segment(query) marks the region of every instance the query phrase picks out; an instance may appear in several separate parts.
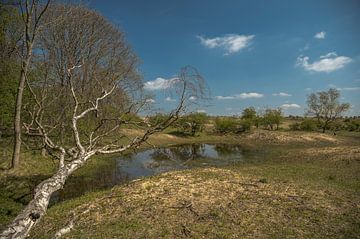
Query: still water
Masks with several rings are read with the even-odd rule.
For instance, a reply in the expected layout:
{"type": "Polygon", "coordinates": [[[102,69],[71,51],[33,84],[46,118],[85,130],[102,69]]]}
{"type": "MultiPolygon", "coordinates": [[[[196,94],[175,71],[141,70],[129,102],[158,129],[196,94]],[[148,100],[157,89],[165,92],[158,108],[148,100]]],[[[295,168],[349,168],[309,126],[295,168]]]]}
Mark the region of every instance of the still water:
{"type": "Polygon", "coordinates": [[[109,188],[118,184],[122,184],[134,179],[158,174],[169,171],[187,169],[197,167],[204,167],[215,166],[219,167],[228,166],[240,163],[251,157],[250,153],[243,150],[240,145],[218,144],[193,144],[187,145],[174,146],[163,148],[150,149],[124,155],[111,159],[116,161],[109,161],[109,166],[98,170],[89,175],[83,176],[73,176],[69,178],[64,188],[53,196],[51,201],[53,203],[80,196],[87,192],[109,188]]]}

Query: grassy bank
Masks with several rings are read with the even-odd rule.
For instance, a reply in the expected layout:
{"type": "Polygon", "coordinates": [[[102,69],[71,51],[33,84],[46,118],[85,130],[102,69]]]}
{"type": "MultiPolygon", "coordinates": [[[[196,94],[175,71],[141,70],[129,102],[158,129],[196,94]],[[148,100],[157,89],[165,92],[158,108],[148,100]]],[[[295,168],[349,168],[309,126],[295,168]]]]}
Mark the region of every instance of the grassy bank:
{"type": "MultiPolygon", "coordinates": [[[[357,238],[360,233],[360,160],[359,139],[357,135],[339,135],[335,136],[324,134],[296,132],[279,132],[258,131],[240,136],[201,135],[197,137],[177,137],[170,134],[162,134],[155,136],[150,140],[151,144],[162,145],[205,142],[210,143],[238,143],[251,152],[261,148],[265,153],[254,158],[250,161],[226,168],[202,168],[168,173],[135,181],[127,185],[117,186],[110,190],[89,193],[84,196],[60,203],[50,208],[46,217],[37,225],[32,234],[32,238],[50,238],[58,230],[74,218],[74,229],[67,235],[71,238],[107,238],[111,237],[130,238],[174,238],[179,237],[210,238],[357,238]]],[[[92,170],[110,166],[105,158],[92,159],[87,166],[80,170],[74,175],[91,176],[92,170]]],[[[44,166],[43,172],[51,172],[50,167],[44,166]]],[[[10,214],[3,222],[12,218],[10,214]]],[[[133,131],[128,133],[136,134],[140,132],[133,131]]],[[[35,159],[45,161],[49,159],[35,159]]]]}

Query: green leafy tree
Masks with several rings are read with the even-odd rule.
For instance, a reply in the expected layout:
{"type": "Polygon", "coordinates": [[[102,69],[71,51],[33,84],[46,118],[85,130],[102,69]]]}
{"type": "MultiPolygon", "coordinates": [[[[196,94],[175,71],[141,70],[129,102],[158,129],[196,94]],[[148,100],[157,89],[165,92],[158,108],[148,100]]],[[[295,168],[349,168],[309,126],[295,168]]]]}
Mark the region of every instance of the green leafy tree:
{"type": "Polygon", "coordinates": [[[272,130],[274,130],[274,126],[276,126],[276,130],[280,129],[279,128],[279,126],[283,119],[282,112],[280,108],[276,109],[266,109],[262,121],[263,125],[267,128],[269,128],[272,130]]]}
{"type": "Polygon", "coordinates": [[[207,120],[207,116],[206,113],[193,113],[182,117],[179,121],[179,125],[184,132],[192,136],[195,136],[196,133],[202,132],[202,131],[204,128],[204,124],[205,124],[207,120]]]}
{"type": "Polygon", "coordinates": [[[315,93],[310,94],[307,99],[308,108],[307,115],[315,116],[318,122],[321,126],[323,133],[329,128],[329,124],[334,121],[341,116],[341,114],[345,112],[351,108],[349,103],[339,103],[340,95],[340,91],[331,87],[328,91],[323,91],[315,93]]]}
{"type": "Polygon", "coordinates": [[[254,107],[247,107],[249,108],[245,108],[242,113],[242,119],[246,119],[252,121],[254,121],[257,116],[257,113],[254,107]]]}

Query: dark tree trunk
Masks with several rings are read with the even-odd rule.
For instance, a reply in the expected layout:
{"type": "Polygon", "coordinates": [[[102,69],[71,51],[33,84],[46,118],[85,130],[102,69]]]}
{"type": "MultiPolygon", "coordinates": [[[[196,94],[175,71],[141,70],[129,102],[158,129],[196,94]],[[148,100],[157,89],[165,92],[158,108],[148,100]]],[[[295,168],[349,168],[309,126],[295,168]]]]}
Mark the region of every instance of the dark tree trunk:
{"type": "Polygon", "coordinates": [[[23,64],[23,69],[21,70],[20,77],[19,88],[18,86],[16,101],[15,109],[14,126],[14,144],[12,162],[12,168],[17,168],[20,162],[21,142],[21,113],[23,97],[24,88],[25,84],[28,65],[30,60],[30,56],[28,56],[28,58],[23,64]]]}

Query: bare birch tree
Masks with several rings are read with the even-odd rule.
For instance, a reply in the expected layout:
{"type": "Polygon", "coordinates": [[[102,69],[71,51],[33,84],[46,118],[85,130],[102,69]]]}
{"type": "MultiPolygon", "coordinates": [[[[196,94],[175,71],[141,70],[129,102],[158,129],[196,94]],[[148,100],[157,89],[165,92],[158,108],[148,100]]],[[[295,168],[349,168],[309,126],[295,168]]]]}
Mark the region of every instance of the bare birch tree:
{"type": "Polygon", "coordinates": [[[142,82],[137,71],[137,58],[126,42],[122,32],[96,12],[81,6],[65,6],[59,5],[49,10],[47,18],[58,18],[56,26],[44,29],[39,47],[43,53],[36,63],[42,66],[41,76],[35,81],[26,80],[27,86],[33,97],[33,101],[26,106],[31,121],[22,124],[28,135],[41,138],[45,144],[49,153],[59,161],[58,168],[51,177],[37,185],[33,198],[25,208],[1,234],[0,238],[25,238],[31,229],[42,217],[46,212],[51,195],[63,187],[68,177],[95,155],[120,153],[130,149],[136,149],[152,135],[165,129],[174,123],[192,104],[190,97],[195,97],[201,101],[207,93],[203,79],[193,67],[186,67],[181,70],[179,76],[173,80],[169,89],[177,100],[178,104],[164,119],[151,126],[141,121],[134,121],[125,117],[130,113],[136,113],[143,108],[147,101],[142,91],[142,82]],[[122,129],[130,124],[142,129],[142,134],[134,137],[128,136],[122,129]]]}

